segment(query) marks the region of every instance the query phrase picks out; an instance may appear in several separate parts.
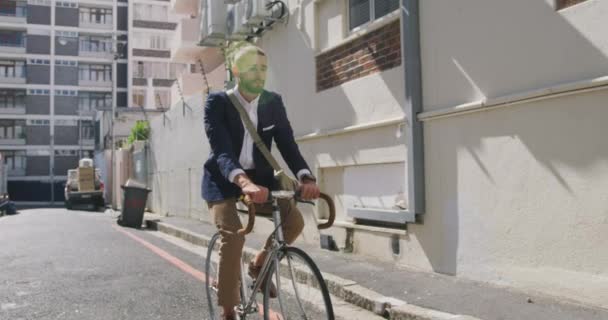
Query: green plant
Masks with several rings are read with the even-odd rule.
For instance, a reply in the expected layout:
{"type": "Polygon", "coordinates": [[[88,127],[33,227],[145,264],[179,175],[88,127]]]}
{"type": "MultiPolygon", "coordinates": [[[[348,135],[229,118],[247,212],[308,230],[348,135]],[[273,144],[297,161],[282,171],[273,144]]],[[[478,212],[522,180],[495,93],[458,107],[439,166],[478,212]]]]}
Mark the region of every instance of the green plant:
{"type": "Polygon", "coordinates": [[[134,141],[140,141],[147,140],[149,136],[150,130],[148,121],[143,121],[141,120],[136,122],[134,127],[132,129],[130,134],[127,139],[127,143],[128,145],[132,145],[134,141]]]}

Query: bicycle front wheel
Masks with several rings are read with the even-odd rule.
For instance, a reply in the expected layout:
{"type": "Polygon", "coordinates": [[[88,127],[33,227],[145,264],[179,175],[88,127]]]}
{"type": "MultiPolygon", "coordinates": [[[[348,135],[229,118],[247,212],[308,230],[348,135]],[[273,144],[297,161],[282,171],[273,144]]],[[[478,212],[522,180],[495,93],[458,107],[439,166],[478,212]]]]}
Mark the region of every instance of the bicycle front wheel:
{"type": "Polygon", "coordinates": [[[211,239],[208,246],[207,251],[205,262],[205,286],[207,298],[209,313],[209,319],[214,320],[220,320],[220,312],[218,304],[217,289],[217,262],[219,261],[219,257],[218,252],[214,251],[214,247],[218,241],[220,234],[216,233],[211,239]]]}
{"type": "Polygon", "coordinates": [[[320,271],[311,258],[302,250],[292,247],[285,247],[279,251],[278,256],[274,261],[270,271],[272,281],[267,281],[264,291],[264,320],[289,320],[294,319],[334,320],[334,314],[330,296],[325,282],[320,271]],[[276,288],[277,298],[271,298],[270,292],[273,284],[276,288]]]}

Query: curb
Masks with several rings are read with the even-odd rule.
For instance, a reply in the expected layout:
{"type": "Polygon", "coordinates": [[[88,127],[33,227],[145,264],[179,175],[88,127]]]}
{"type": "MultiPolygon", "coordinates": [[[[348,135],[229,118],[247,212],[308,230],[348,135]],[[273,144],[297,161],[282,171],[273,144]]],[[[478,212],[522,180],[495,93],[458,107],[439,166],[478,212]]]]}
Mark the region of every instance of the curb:
{"type": "MultiPolygon", "coordinates": [[[[480,320],[480,319],[468,316],[451,314],[408,304],[404,301],[390,297],[385,296],[359,285],[354,281],[342,278],[327,272],[322,272],[324,279],[327,282],[329,293],[351,304],[379,315],[392,320],[480,320]]],[[[200,234],[162,222],[157,219],[145,219],[145,225],[150,229],[162,232],[166,234],[174,236],[196,245],[207,247],[210,241],[210,237],[200,234]]],[[[251,248],[244,247],[243,254],[247,260],[252,259],[257,251],[251,248]]],[[[218,250],[217,245],[213,250],[218,250]]]]}

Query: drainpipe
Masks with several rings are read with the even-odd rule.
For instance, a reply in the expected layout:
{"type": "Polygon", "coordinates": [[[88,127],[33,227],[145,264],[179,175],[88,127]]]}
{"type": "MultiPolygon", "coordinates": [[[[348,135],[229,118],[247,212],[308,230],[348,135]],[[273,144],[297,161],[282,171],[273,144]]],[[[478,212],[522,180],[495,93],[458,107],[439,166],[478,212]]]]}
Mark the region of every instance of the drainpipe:
{"type": "Polygon", "coordinates": [[[407,167],[408,177],[407,181],[408,189],[408,210],[410,214],[419,215],[424,213],[425,209],[424,152],[423,127],[417,116],[422,110],[422,88],[420,42],[419,13],[419,0],[401,0],[401,37],[402,65],[404,69],[405,98],[404,106],[406,117],[406,123],[407,167]]]}

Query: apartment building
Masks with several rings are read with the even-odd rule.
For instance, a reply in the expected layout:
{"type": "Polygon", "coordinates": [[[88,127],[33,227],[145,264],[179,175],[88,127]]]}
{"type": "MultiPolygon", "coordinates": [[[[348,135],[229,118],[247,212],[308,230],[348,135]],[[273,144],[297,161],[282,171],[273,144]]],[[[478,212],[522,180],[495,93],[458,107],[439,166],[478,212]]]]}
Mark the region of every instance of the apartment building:
{"type": "Polygon", "coordinates": [[[38,202],[62,201],[67,170],[76,166],[80,156],[91,156],[99,143],[97,110],[110,109],[114,100],[119,108],[127,107],[127,75],[126,42],[128,22],[126,2],[104,1],[6,0],[0,4],[0,149],[9,172],[8,190],[15,201],[38,202]]]}
{"type": "Polygon", "coordinates": [[[170,0],[170,12],[179,18],[175,31],[171,36],[171,58],[174,63],[183,63],[190,64],[190,68],[185,68],[178,71],[176,80],[171,89],[171,106],[183,100],[187,99],[193,95],[215,90],[224,90],[227,73],[224,63],[224,57],[220,48],[200,45],[202,25],[206,23],[204,15],[207,0],[170,0]]]}

